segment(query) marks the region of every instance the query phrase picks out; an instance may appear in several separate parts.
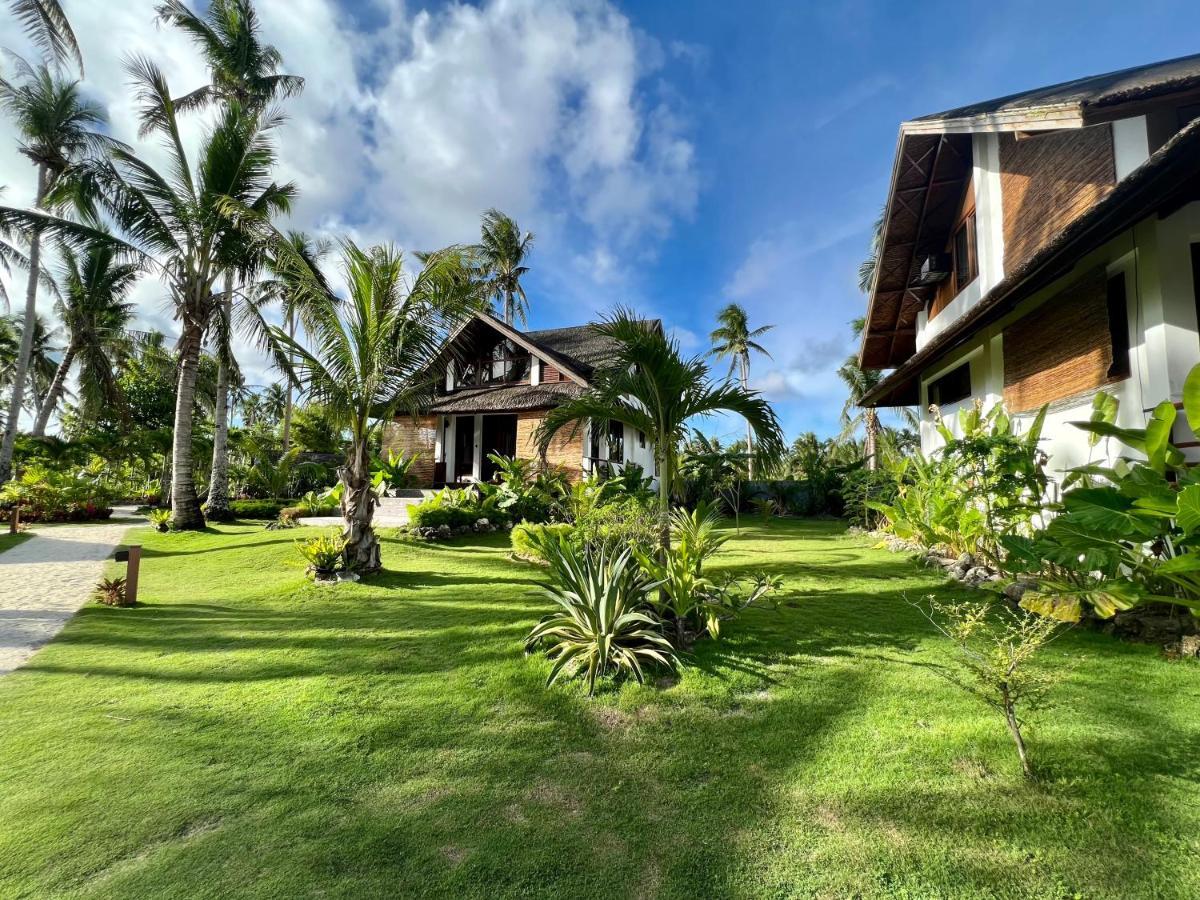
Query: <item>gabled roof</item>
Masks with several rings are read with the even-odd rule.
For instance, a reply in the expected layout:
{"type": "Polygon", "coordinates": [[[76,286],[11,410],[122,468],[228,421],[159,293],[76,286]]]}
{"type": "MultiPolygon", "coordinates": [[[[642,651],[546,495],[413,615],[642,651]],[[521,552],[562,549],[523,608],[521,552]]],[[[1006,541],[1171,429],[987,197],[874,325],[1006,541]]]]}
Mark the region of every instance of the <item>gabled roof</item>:
{"type": "Polygon", "coordinates": [[[992,288],[974,306],[881,381],[863,397],[859,405],[868,407],[911,405],[918,402],[917,380],[923,369],[943,355],[955,349],[978,330],[999,320],[1019,303],[1070,272],[1078,260],[1150,215],[1167,216],[1189,202],[1200,200],[1200,119],[1196,119],[1176,134],[1104,197],[1062,230],[1050,242],[992,288]]]}
{"type": "MultiPolygon", "coordinates": [[[[593,324],[574,326],[525,332],[524,336],[547,352],[562,360],[589,379],[595,371],[611,358],[616,346],[614,341],[600,333],[593,324]]],[[[645,327],[661,330],[662,326],[661,319],[643,320],[645,327]]]]}
{"type": "Polygon", "coordinates": [[[1128,103],[1149,100],[1159,95],[1200,88],[1200,54],[1085,77],[1021,92],[920,117],[904,124],[904,132],[944,131],[953,129],[987,130],[1009,124],[1014,127],[1027,126],[1035,119],[1043,127],[1054,124],[1058,127],[1077,127],[1105,120],[1103,110],[1128,103]]]}

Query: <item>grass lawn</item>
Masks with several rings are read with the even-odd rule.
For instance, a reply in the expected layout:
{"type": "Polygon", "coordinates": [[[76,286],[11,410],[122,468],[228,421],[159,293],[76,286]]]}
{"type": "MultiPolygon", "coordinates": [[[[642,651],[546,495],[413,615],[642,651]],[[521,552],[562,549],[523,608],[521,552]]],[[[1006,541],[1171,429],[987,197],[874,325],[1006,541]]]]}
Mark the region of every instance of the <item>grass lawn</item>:
{"type": "Polygon", "coordinates": [[[0,553],[1,553],[24,542],[34,536],[29,532],[21,532],[14,534],[5,531],[0,534],[0,553]]]}
{"type": "Polygon", "coordinates": [[[272,532],[240,524],[189,536],[144,532],[143,607],[131,611],[89,606],[25,668],[0,680],[0,897],[16,897],[685,897],[1198,897],[1200,889],[1200,666],[1092,633],[1071,633],[1046,651],[1054,664],[1073,667],[1056,707],[1028,735],[1042,781],[1025,785],[1000,719],[940,677],[947,646],[905,598],[920,598],[936,585],[931,573],[844,535],[838,522],[781,522],[744,528],[723,558],[730,570],[767,568],[786,577],[786,608],[751,611],[698,651],[678,682],[611,687],[590,701],[577,684],[545,690],[546,661],[522,656],[522,638],[547,606],[531,589],[540,571],[506,559],[506,538],[496,535],[432,547],[385,541],[386,573],[367,584],[309,585],[292,542],[304,531],[272,532]]]}

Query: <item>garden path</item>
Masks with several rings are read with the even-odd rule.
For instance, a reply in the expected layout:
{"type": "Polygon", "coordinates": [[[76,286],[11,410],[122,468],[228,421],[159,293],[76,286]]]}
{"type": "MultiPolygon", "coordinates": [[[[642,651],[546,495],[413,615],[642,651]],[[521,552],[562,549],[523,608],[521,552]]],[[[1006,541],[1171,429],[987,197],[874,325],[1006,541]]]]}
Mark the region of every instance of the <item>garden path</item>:
{"type": "Polygon", "coordinates": [[[58,525],[32,528],[33,537],[0,554],[0,675],[6,674],[24,663],[44,644],[54,637],[81,606],[88,601],[102,574],[106,560],[118,545],[129,528],[145,521],[135,515],[132,507],[117,507],[110,521],[102,523],[58,525]]]}

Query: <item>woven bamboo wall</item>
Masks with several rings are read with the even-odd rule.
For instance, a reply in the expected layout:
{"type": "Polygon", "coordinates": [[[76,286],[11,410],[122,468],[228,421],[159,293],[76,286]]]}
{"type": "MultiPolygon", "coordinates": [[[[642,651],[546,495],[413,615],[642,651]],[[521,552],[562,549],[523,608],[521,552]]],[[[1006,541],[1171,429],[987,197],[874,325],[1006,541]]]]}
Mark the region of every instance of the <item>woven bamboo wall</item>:
{"type": "Polygon", "coordinates": [[[1103,269],[1097,269],[1003,331],[1005,403],[1011,412],[1030,411],[1047,403],[1102,386],[1108,381],[1107,373],[1112,361],[1112,350],[1107,311],[1106,275],[1103,269]]]}
{"type": "Polygon", "coordinates": [[[1003,217],[1005,272],[1011,273],[1081,214],[1111,191],[1116,182],[1111,125],[1104,125],[1052,133],[1018,139],[1012,134],[1000,134],[1000,159],[1003,217]]]}
{"type": "MultiPolygon", "coordinates": [[[[583,438],[583,428],[573,438],[570,427],[560,432],[547,451],[546,459],[549,464],[564,467],[572,480],[579,480],[582,476],[583,438]]],[[[534,435],[544,416],[542,411],[517,413],[517,457],[537,459],[538,455],[534,435]]]]}
{"type": "Polygon", "coordinates": [[[394,452],[402,452],[410,456],[416,452],[419,456],[411,471],[418,487],[427,487],[433,484],[436,446],[436,430],[438,426],[438,417],[434,416],[419,417],[415,420],[410,416],[400,416],[385,427],[381,443],[383,453],[394,452]]]}

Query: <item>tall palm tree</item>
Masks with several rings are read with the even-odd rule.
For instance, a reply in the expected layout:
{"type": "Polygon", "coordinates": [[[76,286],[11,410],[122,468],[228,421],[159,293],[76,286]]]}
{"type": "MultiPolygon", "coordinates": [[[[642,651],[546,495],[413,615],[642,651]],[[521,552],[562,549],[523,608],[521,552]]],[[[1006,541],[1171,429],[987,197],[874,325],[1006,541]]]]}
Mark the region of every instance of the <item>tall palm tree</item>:
{"type": "MultiPolygon", "coordinates": [[[[301,231],[289,231],[286,238],[286,248],[280,248],[268,255],[265,265],[272,277],[262,279],[255,287],[256,299],[253,307],[246,306],[244,319],[250,320],[250,330],[257,333],[262,331],[261,307],[267,303],[278,302],[282,309],[286,330],[291,338],[295,339],[297,325],[307,328],[308,314],[306,304],[310,298],[331,296],[331,291],[320,269],[320,261],[330,252],[331,246],[326,239],[315,239],[301,231]],[[318,290],[308,289],[315,284],[318,290]],[[294,275],[299,270],[300,278],[294,275]]],[[[287,379],[282,416],[282,442],[284,453],[291,448],[291,424],[294,402],[292,381],[287,379]]]]}
{"type": "MultiPolygon", "coordinates": [[[[163,172],[137,156],[132,148],[113,146],[109,160],[86,166],[85,177],[98,193],[98,203],[126,237],[118,245],[145,265],[157,269],[169,286],[175,313],[181,324],[172,456],[172,520],[176,528],[201,528],[204,523],[194,478],[193,431],[194,407],[202,347],[219,299],[213,287],[235,253],[229,248],[251,239],[266,240],[274,233],[269,218],[288,209],[296,189],[290,184],[278,185],[270,179],[276,156],[270,137],[278,117],[257,115],[232,102],[223,107],[201,145],[195,165],[189,160],[179,131],[175,106],[164,74],[149,60],[135,57],[127,67],[138,88],[143,136],[157,134],[163,137],[169,164],[163,172]]],[[[31,224],[71,241],[112,238],[100,229],[36,211],[0,207],[0,224],[31,224]]]]}
{"type": "MultiPolygon", "coordinates": [[[[882,380],[882,373],[875,369],[863,369],[859,364],[857,356],[849,356],[838,370],[838,375],[847,388],[847,397],[842,410],[843,431],[840,437],[844,438],[854,433],[861,424],[864,428],[865,434],[864,456],[867,468],[873,470],[877,468],[877,447],[880,424],[877,410],[870,407],[860,408],[859,404],[864,396],[882,380]]],[[[852,325],[856,338],[860,336],[865,327],[865,319],[861,317],[853,320],[852,325]]]]}
{"type": "Polygon", "coordinates": [[[679,448],[688,435],[688,423],[696,418],[730,411],[745,418],[758,442],[760,458],[769,463],[781,458],[785,448],[778,421],[770,404],[754,391],[732,382],[714,383],[703,357],[683,359],[677,342],[638,319],[629,311],[620,308],[593,328],[614,342],[615,348],[608,365],[597,371],[587,391],[548,412],[535,436],[541,453],[546,453],[554,436],[567,427],[577,432],[583,423],[619,422],[644,433],[654,446],[661,522],[660,542],[664,553],[671,547],[668,516],[672,488],[677,477],[679,448]]]}
{"type": "MultiPolygon", "coordinates": [[[[303,90],[304,78],[278,72],[283,58],[276,48],[261,41],[258,19],[251,0],[212,0],[203,16],[197,15],[179,0],[168,0],[157,8],[159,18],[189,35],[198,46],[208,66],[211,82],[174,102],[178,110],[187,110],[232,103],[257,113],[276,100],[297,95],[303,90]]],[[[213,453],[207,507],[210,517],[223,518],[228,516],[228,472],[229,382],[236,366],[231,347],[235,274],[246,277],[257,267],[260,248],[249,242],[238,248],[241,252],[226,262],[222,300],[215,333],[218,367],[215,397],[213,453]]]]}
{"type": "MultiPolygon", "coordinates": [[[[712,354],[718,358],[728,358],[730,362],[730,375],[737,369],[742,387],[748,391],[751,352],[758,352],[770,358],[770,353],[756,340],[775,326],[769,325],[750,330],[748,322],[748,314],[740,304],[731,303],[719,312],[717,318],[719,325],[709,336],[713,344],[712,354]]],[[[754,479],[753,445],[750,425],[747,421],[746,441],[749,478],[754,479]]]]}
{"type": "MultiPolygon", "coordinates": [[[[62,183],[67,172],[89,154],[102,148],[106,142],[94,129],[104,122],[103,110],[81,97],[78,82],[61,79],[45,63],[35,68],[15,57],[17,80],[0,78],[0,107],[13,119],[21,134],[21,152],[37,166],[37,183],[34,208],[41,209],[47,206],[47,199],[62,183]]],[[[25,329],[8,407],[11,411],[0,447],[0,484],[11,477],[12,457],[25,390],[32,346],[33,330],[25,329]]],[[[28,275],[24,312],[25,321],[33,321],[37,313],[37,289],[41,267],[41,227],[35,220],[28,227],[28,275]]]]}
{"type": "Polygon", "coordinates": [[[26,34],[40,50],[44,58],[59,67],[69,59],[76,64],[79,74],[83,74],[83,62],[81,52],[69,21],[58,0],[9,0],[9,9],[21,25],[26,34]]]}
{"type": "Polygon", "coordinates": [[[504,322],[512,326],[515,316],[519,316],[523,323],[527,322],[528,304],[520,279],[529,271],[524,263],[530,252],[535,236],[530,232],[522,233],[512,218],[493,208],[484,213],[481,229],[481,242],[477,249],[481,269],[491,295],[501,302],[504,322]]]}
{"type": "Polygon", "coordinates": [[[141,272],[138,263],[119,261],[117,246],[108,240],[90,242],[81,255],[68,246],[63,246],[63,291],[57,307],[68,338],[67,346],[50,384],[33,429],[34,436],[42,436],[63,392],[66,379],[77,358],[80,362],[80,399],[84,417],[105,405],[116,406],[121,402],[117,383],[117,363],[128,350],[128,340],[125,331],[133,316],[134,306],[127,298],[141,272]]]}
{"type": "Polygon", "coordinates": [[[882,244],[882,236],[886,207],[879,212],[872,228],[872,236],[868,254],[859,265],[858,272],[858,287],[861,293],[868,294],[872,287],[874,280],[882,244]]]}
{"type": "Polygon", "coordinates": [[[311,350],[278,326],[269,327],[270,347],[283,369],[293,368],[300,386],[313,402],[324,404],[341,427],[349,428],[351,444],[345,464],[340,469],[346,565],[363,574],[380,569],[380,549],[372,524],[375,497],[370,485],[369,434],[374,420],[387,420],[400,409],[414,414],[433,394],[437,381],[428,371],[448,332],[478,305],[479,286],[470,277],[462,249],[449,248],[424,256],[424,267],[414,279],[406,279],[401,252],[388,245],[362,249],[347,239],[341,243],[341,266],[348,289],[348,299],[343,301],[312,283],[308,309],[311,350]]]}
{"type": "MultiPolygon", "coordinates": [[[[35,418],[39,415],[44,404],[43,399],[46,395],[57,368],[57,356],[63,349],[59,344],[61,333],[60,329],[48,324],[45,318],[39,315],[34,318],[29,365],[27,371],[29,394],[24,408],[32,413],[35,418]]],[[[15,324],[19,332],[23,337],[23,322],[19,318],[15,324]]]]}
{"type": "Polygon", "coordinates": [[[284,386],[278,383],[273,383],[266,386],[260,397],[261,403],[261,413],[264,419],[273,425],[281,423],[286,409],[287,392],[284,386]]]}

